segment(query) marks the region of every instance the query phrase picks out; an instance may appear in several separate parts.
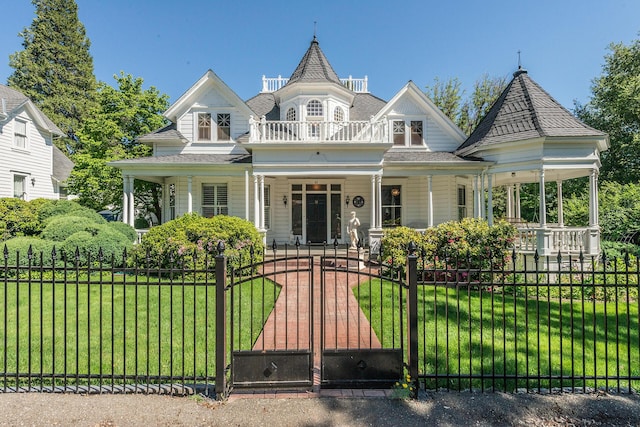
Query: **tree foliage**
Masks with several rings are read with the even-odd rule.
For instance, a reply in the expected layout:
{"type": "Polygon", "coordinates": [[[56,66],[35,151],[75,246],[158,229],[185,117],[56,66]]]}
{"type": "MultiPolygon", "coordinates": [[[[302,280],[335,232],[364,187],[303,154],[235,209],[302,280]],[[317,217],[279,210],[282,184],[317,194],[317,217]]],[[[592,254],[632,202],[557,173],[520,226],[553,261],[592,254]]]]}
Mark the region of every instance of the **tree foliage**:
{"type": "Polygon", "coordinates": [[[609,134],[611,147],[601,154],[602,161],[601,180],[610,180],[623,183],[640,181],[640,158],[637,154],[640,150],[640,40],[635,40],[629,46],[621,43],[611,44],[603,66],[601,76],[594,79],[592,86],[592,97],[586,105],[575,104],[575,113],[583,121],[593,127],[609,134]]]}
{"type": "Polygon", "coordinates": [[[8,79],[9,86],[18,89],[38,105],[41,109],[60,129],[69,134],[74,133],[93,105],[96,83],[93,67],[93,59],[89,52],[90,42],[83,25],[78,19],[77,6],[74,0],[31,0],[36,9],[36,15],[30,27],[24,29],[19,35],[23,40],[22,45],[24,49],[11,55],[9,65],[16,70],[8,79]]]}
{"type": "MultiPolygon", "coordinates": [[[[78,195],[80,204],[99,210],[107,206],[120,206],[122,202],[122,177],[119,170],[106,164],[111,161],[151,155],[151,148],[136,141],[138,137],[161,127],[167,123],[161,114],[168,106],[168,96],[159,92],[154,86],[143,90],[143,79],[123,72],[115,76],[116,88],[101,82],[96,95],[97,103],[88,118],[84,120],[78,132],[77,152],[73,156],[75,166],[68,183],[69,192],[78,195]]],[[[160,219],[160,188],[157,184],[136,181],[135,193],[138,204],[143,204],[160,219]]]]}
{"type": "Polygon", "coordinates": [[[436,77],[433,85],[426,88],[426,93],[435,104],[467,135],[471,134],[507,85],[507,79],[503,77],[490,77],[486,74],[474,83],[474,87],[470,96],[465,97],[465,90],[461,88],[461,83],[458,78],[453,78],[443,81],[436,77]]]}

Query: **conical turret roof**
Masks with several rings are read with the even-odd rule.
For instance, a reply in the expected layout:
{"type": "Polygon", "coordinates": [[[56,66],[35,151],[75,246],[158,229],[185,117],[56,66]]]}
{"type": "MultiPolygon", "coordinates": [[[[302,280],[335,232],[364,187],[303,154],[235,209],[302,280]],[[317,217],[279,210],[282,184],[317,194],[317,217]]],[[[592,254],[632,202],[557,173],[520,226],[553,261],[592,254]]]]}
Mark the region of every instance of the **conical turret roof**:
{"type": "Polygon", "coordinates": [[[341,84],[338,76],[320,48],[317,38],[314,36],[310,46],[295,70],[292,74],[287,85],[289,85],[300,82],[329,82],[341,84]]]}
{"type": "Polygon", "coordinates": [[[540,137],[582,137],[586,136],[603,137],[604,133],[588,126],[582,122],[562,106],[534,81],[529,76],[526,70],[520,69],[514,73],[513,78],[489,111],[466,141],[458,148],[457,152],[468,152],[475,148],[496,144],[512,142],[540,137]]]}

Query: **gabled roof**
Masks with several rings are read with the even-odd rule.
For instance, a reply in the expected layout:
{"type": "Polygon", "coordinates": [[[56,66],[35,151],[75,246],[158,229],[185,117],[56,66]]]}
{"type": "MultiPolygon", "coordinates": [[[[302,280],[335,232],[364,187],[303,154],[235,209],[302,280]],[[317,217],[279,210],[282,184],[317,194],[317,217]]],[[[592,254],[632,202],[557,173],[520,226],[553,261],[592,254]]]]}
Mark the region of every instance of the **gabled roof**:
{"type": "Polygon", "coordinates": [[[256,118],[266,117],[266,120],[280,120],[280,108],[273,93],[261,93],[246,101],[246,103],[251,110],[256,114],[256,118]]]}
{"type": "Polygon", "coordinates": [[[74,164],[65,154],[54,145],[53,144],[52,151],[52,162],[53,164],[52,177],[59,182],[63,182],[68,179],[72,171],[74,164]]]}
{"type": "Polygon", "coordinates": [[[299,82],[332,82],[341,85],[340,79],[333,69],[331,65],[320,48],[317,39],[315,35],[307,51],[291,76],[286,86],[299,82]]]}
{"type": "Polygon", "coordinates": [[[477,148],[494,144],[519,141],[542,137],[606,137],[605,133],[592,128],[583,123],[563,107],[535,82],[528,75],[526,70],[521,69],[514,73],[514,77],[488,112],[467,140],[457,149],[457,153],[472,151],[477,148]]]}
{"type": "Polygon", "coordinates": [[[61,136],[66,136],[40,109],[26,96],[20,92],[0,83],[0,119],[4,113],[5,114],[10,115],[24,106],[33,114],[33,119],[38,125],[56,135],[61,136]],[[2,110],[3,107],[2,100],[4,100],[4,105],[5,111],[2,110]]]}
{"type": "Polygon", "coordinates": [[[183,136],[181,132],[178,131],[175,123],[170,124],[138,138],[138,141],[142,143],[161,142],[163,141],[170,142],[180,141],[185,143],[188,142],[187,138],[183,136]]]}

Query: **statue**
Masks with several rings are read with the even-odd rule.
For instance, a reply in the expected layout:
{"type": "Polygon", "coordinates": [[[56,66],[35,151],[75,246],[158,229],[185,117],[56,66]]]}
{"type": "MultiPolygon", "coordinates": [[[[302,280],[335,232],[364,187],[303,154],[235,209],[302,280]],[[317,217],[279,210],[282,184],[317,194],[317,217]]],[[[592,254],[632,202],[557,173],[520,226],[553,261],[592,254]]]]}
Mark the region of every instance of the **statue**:
{"type": "Polygon", "coordinates": [[[347,229],[348,234],[350,238],[351,242],[350,249],[357,249],[358,237],[358,227],[360,226],[360,222],[356,215],[356,211],[351,211],[351,217],[348,224],[347,229]]]}

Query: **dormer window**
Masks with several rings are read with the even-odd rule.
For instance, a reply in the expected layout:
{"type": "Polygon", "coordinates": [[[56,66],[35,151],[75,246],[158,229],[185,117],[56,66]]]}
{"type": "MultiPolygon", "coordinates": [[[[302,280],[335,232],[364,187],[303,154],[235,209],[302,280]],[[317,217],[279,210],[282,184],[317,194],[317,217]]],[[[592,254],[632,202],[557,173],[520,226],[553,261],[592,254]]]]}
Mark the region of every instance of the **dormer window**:
{"type": "Polygon", "coordinates": [[[286,121],[295,121],[296,119],[296,110],[292,107],[288,109],[286,115],[286,121]]]}
{"type": "Polygon", "coordinates": [[[392,120],[393,138],[393,144],[396,146],[422,146],[424,143],[424,120],[392,120]]]}
{"type": "Polygon", "coordinates": [[[398,120],[394,121],[393,122],[393,141],[394,145],[405,145],[405,126],[404,121],[398,120]]]}
{"type": "Polygon", "coordinates": [[[211,113],[198,113],[198,140],[203,141],[211,141],[211,113]]]}
{"type": "Polygon", "coordinates": [[[423,121],[410,121],[411,133],[411,145],[423,145],[423,121]]]}
{"type": "Polygon", "coordinates": [[[226,141],[230,140],[230,113],[218,113],[217,116],[217,139],[226,141]]]}
{"type": "Polygon", "coordinates": [[[342,108],[340,107],[335,107],[334,112],[334,121],[339,122],[345,121],[344,120],[344,112],[342,108]]]}
{"type": "Polygon", "coordinates": [[[312,100],[308,102],[307,107],[307,116],[314,117],[319,117],[323,116],[323,109],[322,104],[320,101],[316,100],[312,100]]]}

